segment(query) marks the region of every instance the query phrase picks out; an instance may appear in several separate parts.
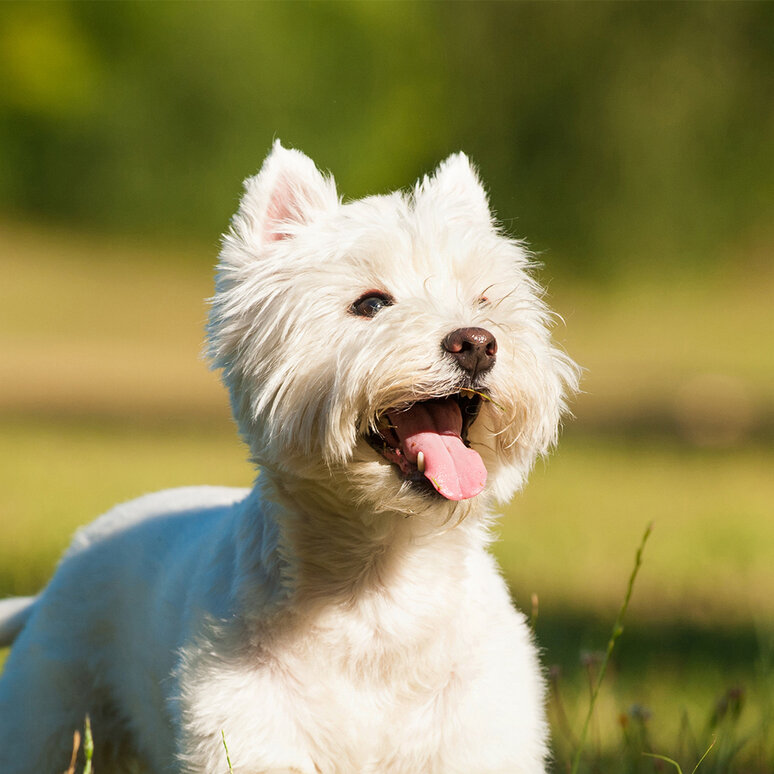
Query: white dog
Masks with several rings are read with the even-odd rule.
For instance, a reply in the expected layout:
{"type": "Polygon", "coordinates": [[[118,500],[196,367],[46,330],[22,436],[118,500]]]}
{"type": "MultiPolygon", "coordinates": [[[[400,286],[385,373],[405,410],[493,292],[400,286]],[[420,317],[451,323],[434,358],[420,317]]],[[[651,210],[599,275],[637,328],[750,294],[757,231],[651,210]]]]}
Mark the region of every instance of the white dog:
{"type": "Polygon", "coordinates": [[[73,731],[90,713],[103,773],[139,763],[155,773],[223,774],[227,768],[222,732],[238,774],[507,774],[543,772],[547,746],[543,683],[530,631],[511,601],[488,547],[494,502],[506,502],[522,486],[534,460],[555,441],[567,394],[577,386],[576,367],[550,342],[548,313],[521,245],[504,237],[493,224],[485,193],[464,154],[452,156],[411,191],[341,203],[333,183],[306,156],[276,143],[259,174],[247,180],[243,200],[223,244],[209,326],[210,353],[230,392],[234,415],[260,473],[252,491],[203,487],[163,491],[117,507],[78,533],[49,585],[37,599],[6,601],[0,609],[0,640],[17,638],[0,681],[0,773],[53,774],[67,767],[73,731]]]}

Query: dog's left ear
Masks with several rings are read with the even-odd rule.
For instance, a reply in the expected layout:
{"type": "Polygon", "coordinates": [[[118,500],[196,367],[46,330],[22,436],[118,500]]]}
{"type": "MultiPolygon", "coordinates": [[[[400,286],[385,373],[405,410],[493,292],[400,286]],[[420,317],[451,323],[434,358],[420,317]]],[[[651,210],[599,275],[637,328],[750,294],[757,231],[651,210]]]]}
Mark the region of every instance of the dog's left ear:
{"type": "Polygon", "coordinates": [[[276,140],[259,173],[245,181],[245,191],[234,224],[241,231],[249,229],[253,239],[257,238],[260,245],[292,237],[299,228],[313,221],[321,213],[338,205],[338,199],[334,181],[320,172],[311,159],[298,150],[285,148],[276,140]]]}
{"type": "Polygon", "coordinates": [[[460,152],[447,157],[437,168],[432,177],[424,179],[420,188],[421,193],[435,198],[444,206],[460,210],[466,217],[490,224],[492,220],[487,195],[469,158],[464,153],[460,152]]]}

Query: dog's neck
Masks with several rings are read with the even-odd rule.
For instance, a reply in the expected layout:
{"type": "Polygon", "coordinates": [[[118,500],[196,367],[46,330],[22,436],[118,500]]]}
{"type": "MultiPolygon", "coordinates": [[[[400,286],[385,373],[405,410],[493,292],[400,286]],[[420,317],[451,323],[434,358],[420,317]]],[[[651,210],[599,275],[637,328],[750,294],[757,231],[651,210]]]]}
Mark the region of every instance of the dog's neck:
{"type": "MultiPolygon", "coordinates": [[[[489,535],[483,514],[474,508],[467,509],[468,516],[460,523],[446,519],[440,512],[436,523],[388,511],[375,513],[369,508],[337,500],[336,492],[289,484],[287,478],[275,479],[264,471],[245,505],[240,550],[240,574],[254,573],[254,586],[272,586],[271,598],[274,604],[295,610],[324,611],[331,608],[356,610],[384,602],[397,609],[405,609],[405,604],[434,609],[464,583],[468,557],[488,543],[489,535]]],[[[258,592],[256,600],[260,606],[266,603],[265,594],[258,592]]]]}

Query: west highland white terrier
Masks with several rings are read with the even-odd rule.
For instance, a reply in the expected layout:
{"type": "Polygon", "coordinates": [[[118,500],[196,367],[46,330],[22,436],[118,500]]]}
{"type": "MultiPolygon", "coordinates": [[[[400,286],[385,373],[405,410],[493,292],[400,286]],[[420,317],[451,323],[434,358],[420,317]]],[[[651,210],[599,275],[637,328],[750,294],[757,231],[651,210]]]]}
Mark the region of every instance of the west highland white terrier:
{"type": "Polygon", "coordinates": [[[536,774],[544,771],[547,743],[543,681],[530,630],[514,606],[488,547],[495,503],[505,503],[521,488],[534,461],[555,442],[567,395],[577,386],[577,367],[550,342],[550,318],[521,243],[505,238],[494,224],[485,193],[465,154],[453,155],[411,190],[342,203],[334,185],[305,155],[276,143],[258,175],[247,180],[240,207],[223,242],[208,330],[210,356],[228,388],[236,422],[260,473],[252,490],[199,487],[163,491],[118,506],[76,535],[47,588],[37,598],[0,602],[0,640],[14,643],[0,683],[0,773],[53,774],[67,767],[74,731],[90,713],[102,773],[140,764],[155,773],[222,774],[227,770],[222,733],[238,774],[536,774]]]}

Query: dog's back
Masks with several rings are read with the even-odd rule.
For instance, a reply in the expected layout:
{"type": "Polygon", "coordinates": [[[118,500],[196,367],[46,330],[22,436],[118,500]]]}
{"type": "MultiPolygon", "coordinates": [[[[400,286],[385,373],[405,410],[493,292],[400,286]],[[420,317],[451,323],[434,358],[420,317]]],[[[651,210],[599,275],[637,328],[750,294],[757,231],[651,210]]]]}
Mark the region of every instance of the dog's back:
{"type": "Polygon", "coordinates": [[[10,646],[16,638],[32,613],[36,597],[18,597],[0,600],[0,648],[10,646]]]}
{"type": "Polygon", "coordinates": [[[82,727],[86,713],[91,717],[101,762],[115,768],[114,756],[132,749],[153,760],[170,760],[175,756],[168,737],[154,731],[170,724],[169,683],[181,644],[200,623],[201,614],[227,615],[230,561],[217,565],[209,575],[205,567],[213,562],[218,542],[233,532],[228,527],[234,508],[250,491],[210,487],[193,487],[156,493],[118,506],[76,534],[47,589],[34,601],[5,600],[3,606],[16,613],[6,618],[5,631],[20,634],[9,656],[0,685],[0,773],[57,771],[66,767],[73,730],[82,727]],[[163,750],[154,748],[158,739],[167,740],[163,750]],[[23,750],[9,741],[23,738],[23,750]],[[106,741],[112,749],[103,754],[106,741]]]}

